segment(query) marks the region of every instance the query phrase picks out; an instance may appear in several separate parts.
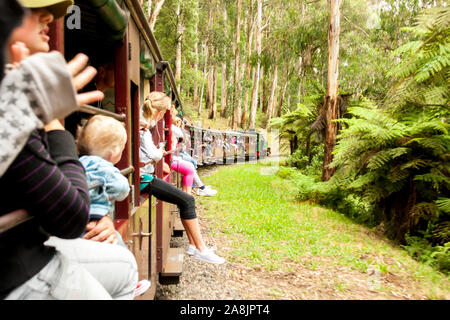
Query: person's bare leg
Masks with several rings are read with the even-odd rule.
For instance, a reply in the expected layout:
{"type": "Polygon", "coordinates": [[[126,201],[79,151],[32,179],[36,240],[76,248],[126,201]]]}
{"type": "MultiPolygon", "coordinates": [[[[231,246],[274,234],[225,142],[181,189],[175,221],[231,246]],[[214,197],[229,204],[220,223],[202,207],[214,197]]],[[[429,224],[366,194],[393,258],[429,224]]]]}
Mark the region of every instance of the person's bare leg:
{"type": "Polygon", "coordinates": [[[181,221],[186,231],[190,243],[195,245],[195,246],[199,251],[203,251],[206,247],[200,232],[200,228],[197,217],[196,219],[181,219],[181,221]]]}
{"type": "Polygon", "coordinates": [[[192,190],[192,184],[191,186],[187,186],[183,185],[182,190],[187,193],[190,194],[191,194],[192,190]]]}
{"type": "Polygon", "coordinates": [[[190,245],[195,246],[195,243],[190,229],[186,227],[183,221],[185,220],[181,219],[182,223],[185,228],[185,231],[188,238],[189,244],[190,245]]]}

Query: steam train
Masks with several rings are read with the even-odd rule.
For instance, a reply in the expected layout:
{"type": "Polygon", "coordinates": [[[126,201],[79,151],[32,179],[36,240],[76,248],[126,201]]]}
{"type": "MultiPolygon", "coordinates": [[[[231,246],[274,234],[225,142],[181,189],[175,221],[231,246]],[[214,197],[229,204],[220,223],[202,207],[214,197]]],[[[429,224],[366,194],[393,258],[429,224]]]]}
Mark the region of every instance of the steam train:
{"type": "MultiPolygon", "coordinates": [[[[94,68],[109,62],[113,67],[114,81],[113,88],[105,93],[105,100],[97,105],[85,105],[80,108],[80,113],[85,116],[100,114],[112,117],[124,123],[128,135],[128,139],[121,159],[116,165],[129,180],[131,191],[126,199],[116,203],[112,215],[116,230],[120,233],[127,247],[134,255],[138,264],[139,279],[149,279],[152,284],[149,290],[135,299],[154,299],[157,283],[177,283],[182,272],[184,249],[170,247],[170,237],[184,235],[177,207],[140,193],[140,166],[139,151],[140,109],[146,95],[152,91],[163,91],[171,98],[174,105],[180,110],[183,106],[170,65],[164,61],[158,45],[138,0],[75,0],[75,4],[80,20],[77,27],[72,27],[69,15],[52,23],[49,32],[51,50],[60,51],[68,61],[81,51],[89,56],[94,68]]],[[[184,127],[186,149],[200,165],[223,164],[246,161],[253,161],[267,156],[264,135],[255,132],[219,131],[190,126],[184,127]]],[[[155,145],[165,141],[167,150],[171,150],[171,118],[169,110],[151,131],[155,145]]],[[[155,165],[155,176],[162,177],[163,161],[170,163],[172,155],[168,154],[155,165]]],[[[76,117],[70,116],[65,119],[66,129],[75,135],[74,129],[78,125],[76,117]]],[[[170,180],[175,186],[179,179],[174,171],[170,180]]],[[[88,186],[95,189],[99,185],[94,183],[88,186]]]]}

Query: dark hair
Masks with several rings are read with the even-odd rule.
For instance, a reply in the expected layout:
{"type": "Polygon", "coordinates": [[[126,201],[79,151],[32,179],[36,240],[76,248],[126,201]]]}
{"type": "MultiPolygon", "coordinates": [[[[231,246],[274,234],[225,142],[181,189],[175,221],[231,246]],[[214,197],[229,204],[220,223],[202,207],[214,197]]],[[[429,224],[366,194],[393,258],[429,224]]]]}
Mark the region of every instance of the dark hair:
{"type": "Polygon", "coordinates": [[[15,0],[2,0],[0,3],[0,61],[0,81],[4,78],[5,55],[5,51],[8,40],[13,29],[21,24],[23,15],[25,11],[23,7],[15,0]]]}

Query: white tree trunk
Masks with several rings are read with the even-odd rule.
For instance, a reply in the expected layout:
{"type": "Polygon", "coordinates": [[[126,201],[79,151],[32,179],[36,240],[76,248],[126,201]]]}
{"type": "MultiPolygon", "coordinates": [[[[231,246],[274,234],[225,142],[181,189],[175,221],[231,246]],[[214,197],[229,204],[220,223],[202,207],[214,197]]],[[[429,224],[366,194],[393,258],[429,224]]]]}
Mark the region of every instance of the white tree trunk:
{"type": "MultiPolygon", "coordinates": [[[[224,59],[222,63],[221,72],[222,79],[221,88],[221,117],[225,117],[226,113],[227,103],[227,72],[226,74],[227,66],[226,59],[224,59]]],[[[226,27],[227,23],[227,12],[226,5],[224,5],[223,10],[223,18],[224,24],[226,27]]],[[[224,58],[226,55],[226,46],[223,48],[224,52],[224,58]]],[[[225,27],[225,34],[227,37],[227,30],[225,27]]]]}
{"type": "Polygon", "coordinates": [[[244,103],[241,122],[244,129],[245,129],[247,120],[247,113],[249,102],[249,89],[248,85],[250,80],[251,72],[251,61],[250,61],[252,50],[253,30],[254,22],[252,17],[253,15],[253,1],[251,1],[251,7],[249,11],[250,19],[249,17],[248,24],[247,52],[246,67],[246,78],[245,76],[246,82],[244,96],[244,103]]]}
{"type": "Polygon", "coordinates": [[[278,64],[276,63],[274,67],[274,71],[272,83],[271,93],[269,97],[267,113],[267,126],[269,126],[271,118],[272,118],[274,110],[275,100],[275,94],[278,84],[277,86],[278,76],[278,64]]]}
{"type": "MultiPolygon", "coordinates": [[[[194,76],[195,74],[193,85],[193,101],[194,109],[198,104],[198,83],[197,79],[198,69],[198,61],[199,63],[198,54],[199,50],[198,49],[198,42],[196,39],[194,46],[194,76]]],[[[198,29],[198,23],[196,23],[195,28],[195,32],[197,35],[198,29]]]]}
{"type": "Polygon", "coordinates": [[[183,30],[182,15],[182,10],[180,5],[178,5],[177,8],[176,12],[177,18],[177,37],[176,54],[175,75],[175,79],[177,83],[179,93],[180,91],[181,73],[182,45],[183,30]]]}
{"type": "Polygon", "coordinates": [[[151,12],[152,0],[148,0],[147,3],[147,15],[150,20],[151,14],[151,12]]]}
{"type": "Polygon", "coordinates": [[[335,168],[329,168],[328,165],[333,161],[333,150],[336,144],[337,129],[337,125],[333,120],[337,119],[338,102],[337,97],[339,67],[339,45],[340,23],[340,8],[341,0],[329,0],[330,7],[330,11],[328,35],[328,65],[327,88],[325,103],[325,113],[327,125],[325,131],[324,156],[322,177],[322,181],[328,181],[334,173],[335,168]]]}
{"type": "Polygon", "coordinates": [[[240,125],[241,115],[241,103],[240,94],[241,96],[240,82],[241,78],[240,73],[240,49],[239,45],[240,39],[240,21],[242,6],[242,0],[237,0],[236,24],[236,36],[235,41],[236,45],[235,58],[235,78],[234,113],[232,126],[234,130],[240,125]]]}
{"type": "Polygon", "coordinates": [[[150,22],[149,22],[151,30],[153,33],[156,21],[156,20],[160,12],[165,1],[166,0],[157,0],[156,4],[155,2],[155,7],[152,14],[150,18],[150,22]]]}
{"type": "MultiPolygon", "coordinates": [[[[260,74],[260,62],[258,58],[258,60],[256,68],[255,80],[253,83],[251,105],[250,109],[249,124],[249,129],[255,129],[256,114],[258,102],[258,94],[260,74]]],[[[257,11],[256,32],[255,41],[257,54],[259,59],[261,54],[262,46],[262,0],[257,0],[257,11]]]]}

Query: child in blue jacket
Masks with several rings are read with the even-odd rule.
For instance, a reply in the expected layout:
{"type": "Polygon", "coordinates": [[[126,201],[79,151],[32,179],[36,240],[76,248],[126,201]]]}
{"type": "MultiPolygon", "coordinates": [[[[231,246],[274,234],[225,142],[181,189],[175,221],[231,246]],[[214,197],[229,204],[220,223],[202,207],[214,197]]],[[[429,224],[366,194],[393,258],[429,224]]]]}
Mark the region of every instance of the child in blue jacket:
{"type": "Polygon", "coordinates": [[[91,202],[90,209],[90,221],[100,219],[112,211],[113,207],[114,201],[122,201],[127,197],[130,190],[128,179],[121,174],[119,169],[114,166],[120,159],[126,143],[127,137],[126,131],[122,123],[110,117],[99,115],[95,115],[88,120],[81,130],[79,134],[77,145],[80,156],[80,161],[85,168],[88,184],[94,181],[100,182],[100,186],[89,190],[91,202]]]}
{"type": "MultiPolygon", "coordinates": [[[[91,200],[89,221],[98,220],[102,218],[113,210],[114,201],[122,201],[128,196],[130,189],[128,179],[123,176],[115,165],[120,161],[127,139],[127,134],[124,125],[120,122],[110,117],[99,115],[95,115],[88,120],[79,133],[78,137],[77,146],[80,156],[80,161],[85,168],[88,184],[94,181],[100,182],[100,186],[89,190],[91,200]]],[[[139,281],[135,290],[135,296],[140,295],[150,288],[151,282],[147,280],[139,281]]],[[[119,233],[116,230],[117,241],[119,244],[126,247],[119,233]]]]}

